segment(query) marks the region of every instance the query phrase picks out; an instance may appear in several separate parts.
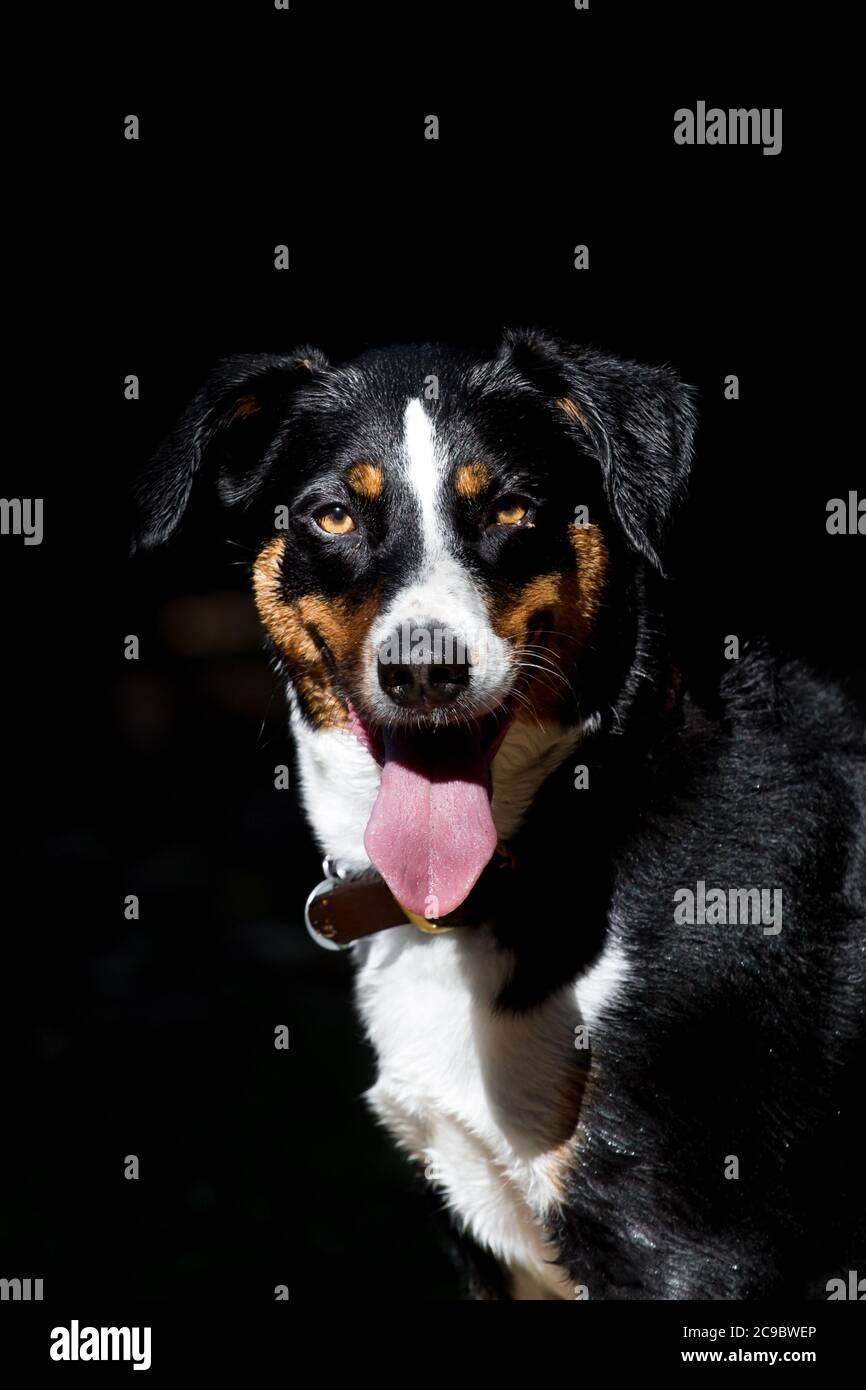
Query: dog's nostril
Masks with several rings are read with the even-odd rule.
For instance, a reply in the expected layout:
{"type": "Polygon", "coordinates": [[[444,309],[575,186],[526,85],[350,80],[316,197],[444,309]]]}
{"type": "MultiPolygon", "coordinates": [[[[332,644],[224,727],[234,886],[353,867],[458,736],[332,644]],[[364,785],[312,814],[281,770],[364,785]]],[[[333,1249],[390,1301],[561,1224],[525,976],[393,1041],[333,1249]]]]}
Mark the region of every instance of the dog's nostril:
{"type": "Polygon", "coordinates": [[[396,633],[380,646],[378,654],[378,678],[381,689],[396,704],[407,707],[439,706],[453,702],[470,683],[470,666],[463,644],[448,631],[440,628],[412,630],[411,639],[404,633],[396,633]]]}
{"type": "Polygon", "coordinates": [[[442,664],[433,663],[427,668],[429,672],[429,684],[434,685],[442,685],[451,684],[466,687],[469,682],[469,666],[467,660],[458,663],[442,664]]]}
{"type": "Polygon", "coordinates": [[[379,662],[379,679],[381,686],[385,689],[411,684],[413,679],[413,672],[410,666],[393,664],[382,660],[380,655],[379,662]]]}

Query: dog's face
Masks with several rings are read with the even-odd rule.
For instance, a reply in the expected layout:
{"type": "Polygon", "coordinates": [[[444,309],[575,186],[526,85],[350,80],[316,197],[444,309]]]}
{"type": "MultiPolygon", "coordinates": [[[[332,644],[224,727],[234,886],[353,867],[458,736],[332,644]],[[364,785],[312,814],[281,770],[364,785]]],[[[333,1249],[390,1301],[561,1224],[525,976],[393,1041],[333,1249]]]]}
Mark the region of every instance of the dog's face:
{"type": "Polygon", "coordinates": [[[572,349],[537,334],[512,334],[487,362],[448,348],[424,346],[368,353],[343,366],[332,366],[317,352],[233,359],[218,368],[159,457],[142,491],[145,545],[173,531],[201,468],[210,468],[223,501],[256,519],[254,590],[259,613],[291,681],[299,717],[311,730],[343,730],[361,742],[381,770],[379,793],[365,832],[366,851],[405,907],[428,916],[445,915],[463,901],[495,848],[497,836],[489,808],[490,765],[513,723],[570,724],[587,717],[582,672],[598,655],[599,624],[617,572],[644,559],[657,567],[666,524],[687,472],[694,423],[689,393],[671,374],[572,349]]]}

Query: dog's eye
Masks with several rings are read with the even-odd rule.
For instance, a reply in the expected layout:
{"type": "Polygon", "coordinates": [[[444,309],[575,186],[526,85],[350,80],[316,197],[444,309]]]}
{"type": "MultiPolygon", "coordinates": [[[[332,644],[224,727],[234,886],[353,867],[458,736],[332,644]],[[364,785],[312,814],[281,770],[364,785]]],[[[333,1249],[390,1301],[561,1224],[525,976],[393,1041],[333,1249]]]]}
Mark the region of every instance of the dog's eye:
{"type": "Polygon", "coordinates": [[[517,496],[509,495],[500,499],[496,506],[493,517],[494,524],[508,526],[518,525],[526,520],[528,513],[528,506],[526,502],[517,496]]]}
{"type": "Polygon", "coordinates": [[[335,504],[320,510],[316,515],[316,522],[322,530],[333,535],[347,535],[356,529],[356,523],[351,514],[341,505],[335,504]]]}

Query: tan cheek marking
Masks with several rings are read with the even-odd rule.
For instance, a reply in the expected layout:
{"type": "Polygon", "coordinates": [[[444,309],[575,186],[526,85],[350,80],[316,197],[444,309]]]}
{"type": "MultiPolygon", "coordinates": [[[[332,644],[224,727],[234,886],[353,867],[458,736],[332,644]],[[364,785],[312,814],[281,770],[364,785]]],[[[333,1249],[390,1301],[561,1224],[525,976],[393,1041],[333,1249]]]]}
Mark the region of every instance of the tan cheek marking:
{"type": "Polygon", "coordinates": [[[379,498],[382,494],[384,482],[384,472],[380,465],[365,461],[356,464],[351,467],[346,476],[348,485],[357,495],[372,500],[379,498]]]}
{"type": "Polygon", "coordinates": [[[314,595],[306,595],[287,603],[280,593],[280,563],[285,541],[276,536],[260,553],[254,565],[253,586],[256,605],[261,618],[278,649],[288,663],[292,677],[316,724],[320,727],[348,727],[348,710],[333,689],[331,678],[313,635],[317,631],[327,644],[337,661],[345,666],[349,675],[363,648],[363,637],[372,623],[378,608],[378,598],[374,596],[359,604],[352,605],[342,599],[326,600],[314,595]]]}
{"type": "Polygon", "coordinates": [[[571,398],[565,397],[558,400],[557,404],[562,411],[571,419],[588,431],[590,427],[586,416],[579,406],[571,398]]]}
{"type": "MultiPolygon", "coordinates": [[[[497,634],[520,648],[530,640],[530,623],[540,610],[547,611],[549,629],[538,638],[559,670],[569,679],[576,657],[590,635],[602,600],[608,568],[608,551],[601,530],[596,526],[581,527],[572,522],[569,528],[569,537],[578,563],[573,571],[537,576],[518,589],[514,589],[492,607],[491,622],[497,634]]],[[[556,718],[567,692],[566,687],[552,674],[530,671],[527,689],[534,713],[518,707],[517,719],[556,718]]],[[[527,653],[527,660],[535,659],[532,653],[527,653]]]]}
{"type": "Polygon", "coordinates": [[[462,465],[456,470],[454,486],[458,495],[467,500],[472,500],[476,498],[489,486],[491,479],[490,471],[484,463],[474,461],[467,464],[462,465]]]}
{"type": "Polygon", "coordinates": [[[536,577],[517,591],[512,591],[505,603],[500,606],[494,617],[494,627],[498,634],[520,645],[525,642],[530,617],[541,608],[552,609],[559,603],[564,577],[554,573],[536,577]]]}
{"type": "Polygon", "coordinates": [[[577,578],[579,583],[581,617],[588,630],[595,620],[602,598],[609,565],[609,554],[601,529],[595,525],[581,526],[572,522],[569,527],[569,536],[579,563],[577,578]]]}

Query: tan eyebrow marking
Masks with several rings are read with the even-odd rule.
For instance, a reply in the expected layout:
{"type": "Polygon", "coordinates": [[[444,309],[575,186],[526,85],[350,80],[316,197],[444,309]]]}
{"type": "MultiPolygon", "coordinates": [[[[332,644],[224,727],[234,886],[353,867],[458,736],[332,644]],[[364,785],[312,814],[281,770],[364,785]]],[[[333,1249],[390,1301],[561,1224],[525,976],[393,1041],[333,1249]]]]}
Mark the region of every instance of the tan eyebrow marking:
{"type": "Polygon", "coordinates": [[[243,418],[260,411],[262,407],[254,394],[247,394],[238,399],[231,413],[231,420],[243,418]]]}
{"type": "Polygon", "coordinates": [[[469,500],[476,498],[488,487],[491,481],[490,471],[484,463],[476,461],[461,465],[457,470],[455,476],[455,487],[459,496],[469,500]]]}
{"type": "Polygon", "coordinates": [[[589,421],[578,405],[571,398],[566,397],[558,399],[557,404],[562,411],[570,418],[578,423],[585,429],[589,430],[589,421]]]}
{"type": "Polygon", "coordinates": [[[346,476],[349,487],[358,495],[370,499],[376,499],[381,495],[384,483],[384,472],[381,466],[367,461],[363,461],[353,465],[349,470],[346,476]]]}

